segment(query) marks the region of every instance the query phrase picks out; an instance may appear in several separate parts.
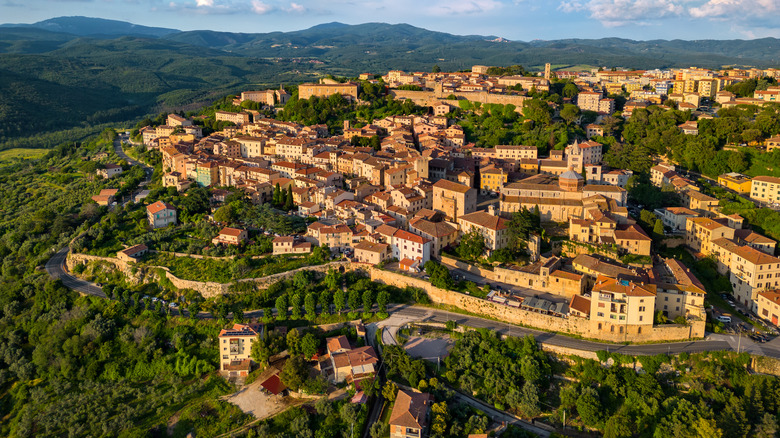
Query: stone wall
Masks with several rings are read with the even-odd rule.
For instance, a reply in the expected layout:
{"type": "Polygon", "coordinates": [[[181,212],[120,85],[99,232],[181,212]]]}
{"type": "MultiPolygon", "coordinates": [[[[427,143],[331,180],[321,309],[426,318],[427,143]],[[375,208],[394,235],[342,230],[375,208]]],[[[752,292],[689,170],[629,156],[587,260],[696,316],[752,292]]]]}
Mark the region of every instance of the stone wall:
{"type": "Polygon", "coordinates": [[[372,267],[368,269],[371,280],[403,288],[407,286],[415,287],[425,290],[433,303],[453,306],[480,315],[513,324],[532,327],[554,332],[569,333],[587,338],[613,342],[651,342],[702,338],[704,334],[704,321],[698,322],[690,326],[674,325],[653,326],[649,325],[621,325],[623,332],[608,326],[599,329],[598,322],[577,318],[563,318],[527,311],[463,294],[434,287],[424,280],[372,267]]]}
{"type": "Polygon", "coordinates": [[[442,255],[441,260],[442,264],[452,269],[459,269],[467,272],[471,274],[480,276],[492,281],[494,280],[494,272],[490,270],[477,267],[477,266],[452,258],[442,255]]]}
{"type": "MultiPolygon", "coordinates": [[[[196,291],[206,298],[228,293],[232,283],[202,282],[182,279],[176,276],[166,267],[129,264],[116,258],[95,256],[70,252],[66,259],[66,267],[72,271],[73,267],[80,263],[103,262],[112,264],[126,276],[130,282],[136,284],[143,281],[153,282],[158,280],[159,273],[163,272],[166,278],[178,289],[191,289],[196,291]]],[[[305,270],[325,273],[329,268],[334,268],[343,272],[353,269],[349,261],[336,261],[325,265],[309,266],[260,278],[241,279],[236,283],[245,283],[250,282],[255,283],[257,288],[263,289],[281,280],[289,279],[299,271],[305,270]]]]}
{"type": "MultiPolygon", "coordinates": [[[[479,102],[483,104],[512,104],[516,106],[516,111],[520,112],[523,108],[524,102],[529,97],[518,95],[506,95],[484,92],[468,92],[438,93],[434,91],[416,91],[392,89],[388,91],[395,99],[402,100],[408,99],[412,100],[415,104],[423,106],[432,106],[433,104],[446,99],[451,94],[455,95],[459,100],[467,100],[471,102],[479,102]]],[[[458,106],[458,101],[446,101],[454,106],[458,106]]]]}

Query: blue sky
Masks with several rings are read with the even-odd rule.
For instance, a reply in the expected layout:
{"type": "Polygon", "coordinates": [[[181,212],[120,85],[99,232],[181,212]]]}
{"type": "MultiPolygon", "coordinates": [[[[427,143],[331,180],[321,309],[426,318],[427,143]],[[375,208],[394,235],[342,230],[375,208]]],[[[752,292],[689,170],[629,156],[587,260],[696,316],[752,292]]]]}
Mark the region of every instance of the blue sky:
{"type": "Polygon", "coordinates": [[[429,29],[457,34],[497,35],[512,40],[619,37],[644,40],[655,39],[750,39],[771,36],[780,38],[780,0],[462,0],[332,0],[326,1],[292,0],[0,0],[0,22],[30,23],[62,15],[80,15],[129,21],[138,24],[190,30],[203,29],[240,32],[266,32],[304,29],[320,23],[336,21],[352,24],[371,22],[406,23],[429,29]]]}

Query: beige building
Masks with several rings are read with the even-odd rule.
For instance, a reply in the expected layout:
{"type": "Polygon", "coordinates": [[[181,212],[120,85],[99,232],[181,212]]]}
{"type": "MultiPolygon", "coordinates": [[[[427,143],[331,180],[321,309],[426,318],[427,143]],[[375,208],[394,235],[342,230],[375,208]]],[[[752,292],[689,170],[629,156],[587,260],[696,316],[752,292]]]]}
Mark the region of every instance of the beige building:
{"type": "Polygon", "coordinates": [[[389,258],[390,256],[390,245],[383,243],[374,243],[367,240],[363,240],[353,247],[355,251],[354,257],[358,262],[376,265],[389,258]]]}
{"type": "Polygon", "coordinates": [[[248,240],[248,235],[246,230],[238,229],[236,228],[224,227],[214,239],[212,239],[212,243],[214,244],[239,245],[244,242],[248,240]]]}
{"type": "Polygon", "coordinates": [[[734,295],[738,302],[755,312],[757,311],[756,301],[758,292],[763,290],[780,288],[780,259],[748,246],[740,246],[735,248],[731,257],[731,265],[729,273],[734,295]]]}
{"type": "Polygon", "coordinates": [[[509,230],[507,226],[509,221],[497,215],[491,206],[490,212],[479,211],[463,215],[457,219],[461,236],[470,232],[475,231],[483,236],[486,250],[488,254],[500,249],[506,248],[509,243],[509,230]]]}
{"type": "Polygon", "coordinates": [[[409,221],[409,231],[413,233],[421,236],[431,241],[431,257],[439,259],[442,249],[457,242],[459,236],[458,229],[447,222],[442,221],[438,222],[433,222],[424,218],[418,217],[409,221]]]}
{"type": "Polygon", "coordinates": [[[768,176],[758,176],[753,178],[750,193],[750,198],[754,200],[769,203],[780,203],[780,178],[768,176]]]}
{"type": "Polygon", "coordinates": [[[263,330],[263,326],[258,324],[239,324],[235,323],[231,329],[225,329],[221,330],[218,336],[220,360],[220,373],[226,377],[246,377],[251,370],[252,363],[251,354],[251,346],[262,334],[263,330]]]}
{"type": "Polygon", "coordinates": [[[691,319],[705,320],[704,299],[706,295],[706,291],[702,283],[678,260],[669,258],[663,260],[663,264],[656,265],[653,269],[653,275],[657,293],[655,305],[655,311],[661,311],[668,318],[672,320],[680,316],[691,319]]]}
{"type": "Polygon", "coordinates": [[[433,186],[433,209],[440,211],[453,221],[464,215],[476,211],[477,191],[472,188],[462,184],[442,179],[436,182],[433,186]]]}
{"type": "Polygon", "coordinates": [[[273,255],[298,254],[309,254],[312,250],[312,243],[292,236],[281,236],[273,239],[272,243],[273,251],[273,255]]]}
{"type": "Polygon", "coordinates": [[[331,225],[318,221],[309,225],[307,231],[306,240],[317,246],[326,245],[332,250],[337,250],[342,251],[352,246],[353,232],[348,226],[340,223],[331,225]]]}
{"type": "Polygon", "coordinates": [[[249,113],[235,113],[224,111],[215,111],[215,119],[218,121],[228,121],[233,123],[236,125],[240,125],[247,124],[251,122],[249,113]]]}
{"type": "Polygon", "coordinates": [[[596,281],[592,290],[590,299],[591,303],[590,315],[591,321],[598,323],[598,330],[607,330],[614,333],[627,333],[627,325],[640,326],[638,330],[651,330],[655,308],[656,292],[656,286],[651,284],[636,283],[632,281],[621,280],[605,277],[599,277],[596,281]]]}
{"type": "Polygon", "coordinates": [[[547,292],[564,297],[570,298],[574,295],[584,293],[586,283],[583,275],[563,270],[560,257],[553,256],[547,259],[543,259],[529,265],[519,267],[514,265],[498,266],[494,268],[495,280],[502,282],[539,291],[547,292]]]}
{"type": "Polygon", "coordinates": [[[298,87],[299,99],[308,99],[314,96],[325,98],[335,94],[342,94],[346,99],[355,100],[358,98],[359,88],[359,84],[352,82],[346,82],[348,83],[324,84],[316,84],[310,83],[300,84],[298,87]]]}
{"type": "Polygon", "coordinates": [[[117,254],[117,258],[128,263],[133,263],[139,258],[148,253],[148,247],[143,244],[138,244],[120,251],[117,254]]]}
{"type": "Polygon", "coordinates": [[[756,312],[759,317],[776,326],[778,325],[780,316],[780,291],[776,290],[770,290],[759,292],[757,296],[757,310],[756,312]]]}

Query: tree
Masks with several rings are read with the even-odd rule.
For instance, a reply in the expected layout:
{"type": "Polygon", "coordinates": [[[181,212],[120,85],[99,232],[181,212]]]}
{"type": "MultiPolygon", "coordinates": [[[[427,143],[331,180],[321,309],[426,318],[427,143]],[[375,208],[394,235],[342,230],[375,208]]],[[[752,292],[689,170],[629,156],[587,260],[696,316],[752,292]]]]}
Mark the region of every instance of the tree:
{"type": "Polygon", "coordinates": [[[311,333],[306,333],[301,339],[300,344],[300,348],[303,354],[306,359],[311,359],[317,352],[319,344],[318,338],[311,333]]]}
{"type": "Polygon", "coordinates": [[[520,402],[518,408],[526,417],[533,418],[537,416],[541,413],[539,396],[538,393],[538,389],[531,381],[526,381],[523,386],[520,396],[520,402]]]}
{"type": "Polygon", "coordinates": [[[316,304],[317,300],[314,292],[309,292],[311,293],[306,294],[304,306],[305,306],[306,318],[312,321],[316,318],[316,304]]]}
{"type": "Polygon", "coordinates": [[[363,293],[362,297],[363,309],[363,313],[370,313],[372,309],[374,301],[374,297],[372,289],[366,289],[363,293]]]}
{"type": "Polygon", "coordinates": [[[360,295],[359,291],[355,290],[350,290],[348,296],[348,300],[347,298],[349,309],[350,307],[350,312],[355,312],[360,303],[360,295]]]}
{"type": "Polygon", "coordinates": [[[561,118],[563,118],[567,126],[572,124],[580,115],[580,109],[578,106],[570,104],[564,104],[562,109],[559,114],[561,118]]]}
{"type": "Polygon", "coordinates": [[[284,204],[284,210],[288,211],[293,209],[294,205],[292,188],[291,184],[288,188],[288,189],[284,204]]]}
{"type": "Polygon", "coordinates": [[[462,236],[460,243],[457,249],[458,254],[461,258],[475,260],[482,256],[485,249],[485,245],[484,236],[475,229],[462,236]]]}
{"type": "Polygon", "coordinates": [[[341,280],[341,275],[338,271],[333,268],[329,268],[324,279],[324,283],[329,290],[334,291],[338,288],[341,280]]]}
{"type": "Polygon", "coordinates": [[[507,225],[511,246],[517,249],[524,249],[527,241],[531,235],[541,230],[541,218],[535,208],[534,212],[525,208],[514,213],[507,225]]]}
{"type": "Polygon", "coordinates": [[[337,289],[334,293],[334,308],[340,315],[345,305],[345,299],[346,299],[344,291],[341,289],[337,289]]]}
{"type": "Polygon", "coordinates": [[[588,386],[582,389],[581,393],[578,398],[576,404],[577,411],[580,417],[585,424],[596,428],[600,424],[602,411],[601,402],[598,393],[594,388],[588,386]]]}
{"type": "Polygon", "coordinates": [[[302,356],[298,355],[292,355],[286,362],[281,372],[280,377],[282,383],[293,391],[298,391],[304,384],[308,376],[308,371],[306,362],[302,356]]]}
{"type": "Polygon", "coordinates": [[[224,205],[215,211],[214,216],[214,220],[217,222],[228,224],[228,225],[236,221],[236,216],[235,211],[232,205],[224,205]]]}
{"type": "Polygon", "coordinates": [[[296,293],[291,296],[290,304],[292,308],[291,317],[293,320],[297,320],[301,318],[301,304],[302,298],[300,293],[296,293]]]}
{"type": "Polygon", "coordinates": [[[327,290],[320,293],[319,302],[321,309],[321,314],[324,316],[330,315],[331,293],[327,290]]]}
{"type": "Polygon", "coordinates": [[[432,68],[432,73],[439,73],[441,72],[441,68],[437,65],[439,64],[434,64],[434,66],[432,68]]]}
{"type": "Polygon", "coordinates": [[[274,190],[273,195],[272,202],[275,206],[279,206],[283,203],[282,198],[282,193],[280,185],[280,183],[277,183],[274,190]]]}
{"type": "Polygon", "coordinates": [[[424,264],[425,273],[430,277],[431,284],[436,287],[448,290],[454,288],[454,282],[448,269],[440,264],[432,260],[430,260],[424,264]]]}
{"type": "Polygon", "coordinates": [[[394,382],[388,380],[385,384],[382,390],[382,394],[385,399],[390,403],[394,401],[396,397],[398,392],[398,388],[394,382]]]}
{"type": "Polygon", "coordinates": [[[378,293],[377,298],[378,312],[381,314],[386,312],[386,307],[390,299],[390,295],[386,290],[382,290],[378,293]]]}
{"type": "Polygon", "coordinates": [[[286,295],[282,295],[277,298],[275,302],[275,306],[277,310],[277,319],[281,321],[285,320],[287,316],[288,311],[288,307],[286,295]]]}
{"type": "Polygon", "coordinates": [[[299,333],[297,329],[293,328],[288,331],[286,338],[286,342],[287,348],[291,355],[298,355],[301,351],[301,339],[299,333]]]}
{"type": "Polygon", "coordinates": [[[664,227],[662,222],[661,219],[656,219],[653,228],[653,237],[657,240],[662,240],[664,237],[664,227]]]}
{"type": "Polygon", "coordinates": [[[761,423],[756,425],[752,436],[756,438],[772,438],[776,436],[777,431],[778,427],[777,420],[775,416],[769,413],[764,413],[762,418],[761,423]]]}

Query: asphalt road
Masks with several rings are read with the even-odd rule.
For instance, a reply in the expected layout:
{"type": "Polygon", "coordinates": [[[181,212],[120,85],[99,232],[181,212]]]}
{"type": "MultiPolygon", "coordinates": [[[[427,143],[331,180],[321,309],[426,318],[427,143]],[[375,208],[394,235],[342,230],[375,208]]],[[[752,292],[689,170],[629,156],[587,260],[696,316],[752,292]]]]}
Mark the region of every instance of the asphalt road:
{"type": "Polygon", "coordinates": [[[745,337],[739,339],[735,336],[711,335],[705,340],[656,344],[634,345],[609,344],[575,338],[559,334],[530,329],[496,321],[430,308],[411,306],[397,306],[388,309],[391,314],[410,318],[415,318],[419,321],[445,323],[450,320],[462,325],[474,328],[487,328],[500,334],[521,337],[528,335],[534,336],[538,343],[593,352],[603,350],[630,355],[644,355],[688,353],[697,353],[707,351],[736,351],[737,349],[759,355],[780,358],[780,341],[776,340],[766,344],[758,344],[745,337]]]}
{"type": "Polygon", "coordinates": [[[57,252],[47,262],[45,266],[46,271],[52,278],[61,280],[64,286],[83,294],[96,296],[103,298],[107,298],[101,287],[97,286],[96,284],[79,279],[69,274],[64,267],[65,260],[70,249],[69,247],[64,247],[57,252]]]}

